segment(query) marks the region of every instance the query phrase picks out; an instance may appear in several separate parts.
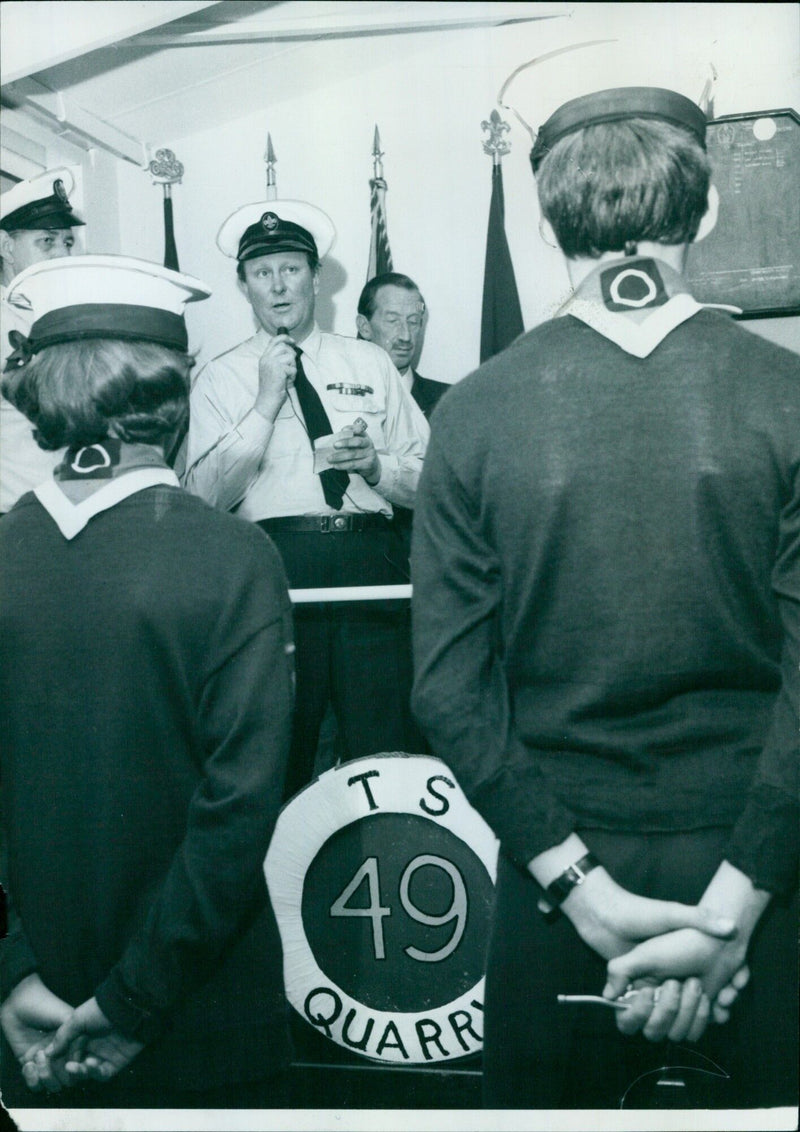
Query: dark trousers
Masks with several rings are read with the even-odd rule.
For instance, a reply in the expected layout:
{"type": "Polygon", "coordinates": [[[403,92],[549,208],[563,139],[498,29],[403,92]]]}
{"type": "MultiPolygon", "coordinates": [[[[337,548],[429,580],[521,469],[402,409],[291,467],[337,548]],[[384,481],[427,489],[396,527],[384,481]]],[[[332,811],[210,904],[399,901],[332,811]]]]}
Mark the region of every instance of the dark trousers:
{"type": "MultiPolygon", "coordinates": [[[[488,959],[484,1051],[484,1101],[488,1108],[746,1108],[797,1104],[798,1028],[797,957],[797,901],[771,902],[753,937],[748,958],[752,980],[734,1006],[727,1025],[711,1024],[700,1043],[676,1045],[620,1035],[611,1011],[598,1005],[558,1005],[557,994],[600,994],[605,981],[605,962],[584,944],[564,914],[548,923],[536,909],[537,885],[501,855],[494,926],[488,959]]],[[[634,835],[582,830],[582,836],[617,881],[636,893],[696,904],[724,853],[728,831],[715,829],[690,833],[634,835]]]]}
{"type": "MultiPolygon", "coordinates": [[[[384,751],[421,752],[426,748],[410,713],[412,670],[409,602],[372,600],[363,602],[296,604],[294,611],[296,658],[296,699],[292,743],[285,793],[287,800],[311,780],[321,725],[329,703],[332,707],[337,723],[337,751],[343,761],[384,751]]],[[[407,550],[398,531],[392,529],[337,533],[277,532],[271,535],[283,559],[291,588],[408,584],[407,550]]]]}

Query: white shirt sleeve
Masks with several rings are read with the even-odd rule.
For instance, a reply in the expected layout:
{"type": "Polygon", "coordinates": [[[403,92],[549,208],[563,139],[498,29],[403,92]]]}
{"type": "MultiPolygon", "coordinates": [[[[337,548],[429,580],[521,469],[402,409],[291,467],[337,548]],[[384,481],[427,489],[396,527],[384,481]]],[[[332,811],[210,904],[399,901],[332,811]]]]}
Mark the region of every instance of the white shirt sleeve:
{"type": "Polygon", "coordinates": [[[254,409],[239,404],[226,373],[227,365],[213,360],[205,366],[198,376],[190,395],[190,424],[187,445],[186,468],[183,478],[185,488],[220,510],[230,510],[240,503],[257,477],[274,425],[254,409]]]}
{"type": "Polygon", "coordinates": [[[381,361],[386,390],[385,449],[377,451],[381,466],[380,478],[374,489],[391,503],[408,508],[413,508],[417,486],[430,433],[428,422],[411,395],[404,387],[400,376],[387,354],[381,361]]]}

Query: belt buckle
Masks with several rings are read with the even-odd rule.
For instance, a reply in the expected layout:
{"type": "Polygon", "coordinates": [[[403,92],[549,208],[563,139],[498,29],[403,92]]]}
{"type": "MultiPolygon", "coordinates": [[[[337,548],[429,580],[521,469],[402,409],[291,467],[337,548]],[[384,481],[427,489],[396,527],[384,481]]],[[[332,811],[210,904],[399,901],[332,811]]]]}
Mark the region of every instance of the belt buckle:
{"type": "Polygon", "coordinates": [[[345,515],[324,515],[320,517],[320,529],[321,533],[333,533],[346,531],[350,529],[349,518],[345,515]]]}

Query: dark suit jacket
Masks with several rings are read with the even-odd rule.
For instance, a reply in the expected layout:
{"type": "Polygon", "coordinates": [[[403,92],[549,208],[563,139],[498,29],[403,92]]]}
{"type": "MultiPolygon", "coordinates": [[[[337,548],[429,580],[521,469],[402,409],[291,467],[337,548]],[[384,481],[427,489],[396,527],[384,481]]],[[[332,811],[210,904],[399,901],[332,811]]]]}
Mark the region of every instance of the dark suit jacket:
{"type": "MultiPolygon", "coordinates": [[[[443,383],[422,377],[417,372],[412,370],[412,379],[411,395],[427,419],[442,396],[451,386],[447,383],[443,383]]],[[[410,548],[410,534],[413,511],[402,507],[394,506],[395,525],[405,536],[407,553],[410,548]]]]}
{"type": "Polygon", "coordinates": [[[443,383],[422,377],[412,369],[413,382],[411,392],[414,399],[427,419],[440,398],[451,386],[447,383],[443,383]]]}

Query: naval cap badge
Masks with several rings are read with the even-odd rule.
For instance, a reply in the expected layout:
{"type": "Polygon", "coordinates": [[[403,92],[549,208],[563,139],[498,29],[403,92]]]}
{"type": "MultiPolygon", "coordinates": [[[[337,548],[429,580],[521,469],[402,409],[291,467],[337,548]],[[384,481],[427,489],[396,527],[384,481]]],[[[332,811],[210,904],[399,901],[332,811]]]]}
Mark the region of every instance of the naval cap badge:
{"type": "Polygon", "coordinates": [[[63,205],[69,206],[68,196],[63,182],[60,178],[53,181],[53,193],[63,205]]]}

